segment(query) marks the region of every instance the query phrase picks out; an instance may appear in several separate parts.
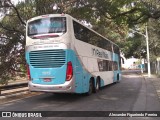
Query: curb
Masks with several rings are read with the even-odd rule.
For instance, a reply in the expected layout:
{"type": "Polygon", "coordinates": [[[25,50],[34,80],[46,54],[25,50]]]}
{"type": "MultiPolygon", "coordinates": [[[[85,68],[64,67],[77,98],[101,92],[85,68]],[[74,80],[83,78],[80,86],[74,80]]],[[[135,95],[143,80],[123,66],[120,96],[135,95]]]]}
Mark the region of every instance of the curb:
{"type": "Polygon", "coordinates": [[[8,103],[19,100],[27,98],[34,96],[43,94],[43,92],[30,92],[29,89],[26,89],[17,91],[16,90],[14,91],[5,93],[0,96],[0,105],[3,104],[8,103]]]}
{"type": "Polygon", "coordinates": [[[29,91],[20,91],[22,92],[10,94],[6,95],[0,96],[0,100],[9,99],[7,98],[12,98],[24,95],[29,93],[29,91]]]}
{"type": "Polygon", "coordinates": [[[0,100],[8,98],[10,98],[13,97],[11,98],[25,94],[27,94],[29,91],[28,87],[24,87],[22,88],[12,89],[6,90],[1,92],[0,99],[0,100]]]}

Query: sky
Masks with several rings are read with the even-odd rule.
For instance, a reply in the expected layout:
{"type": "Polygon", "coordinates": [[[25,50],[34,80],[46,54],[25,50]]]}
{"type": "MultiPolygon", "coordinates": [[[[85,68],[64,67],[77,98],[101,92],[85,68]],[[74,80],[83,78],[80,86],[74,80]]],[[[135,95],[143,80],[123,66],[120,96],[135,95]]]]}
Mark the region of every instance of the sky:
{"type": "Polygon", "coordinates": [[[19,1],[23,1],[25,0],[11,0],[11,1],[13,4],[17,4],[18,2],[19,1]]]}
{"type": "MultiPolygon", "coordinates": [[[[20,1],[25,1],[23,0],[12,0],[10,1],[14,4],[16,4],[20,1]]],[[[0,22],[3,17],[3,14],[0,13],[0,22]]]]}

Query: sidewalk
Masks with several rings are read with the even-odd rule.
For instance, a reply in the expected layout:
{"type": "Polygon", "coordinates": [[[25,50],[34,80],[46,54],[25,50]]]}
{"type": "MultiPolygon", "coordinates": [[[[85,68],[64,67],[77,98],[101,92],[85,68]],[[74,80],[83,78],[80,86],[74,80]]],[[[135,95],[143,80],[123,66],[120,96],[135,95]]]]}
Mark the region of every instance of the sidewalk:
{"type": "Polygon", "coordinates": [[[142,74],[143,77],[147,80],[151,81],[152,82],[155,89],[157,93],[159,99],[160,101],[160,78],[159,78],[155,75],[151,75],[151,77],[149,79],[147,74],[142,74]]]}

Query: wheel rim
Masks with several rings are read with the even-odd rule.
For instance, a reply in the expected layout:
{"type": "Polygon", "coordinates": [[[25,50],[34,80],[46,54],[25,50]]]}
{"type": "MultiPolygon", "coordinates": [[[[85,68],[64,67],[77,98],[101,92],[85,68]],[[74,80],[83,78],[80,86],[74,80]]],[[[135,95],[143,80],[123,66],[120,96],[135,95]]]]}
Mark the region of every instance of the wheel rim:
{"type": "Polygon", "coordinates": [[[99,90],[99,82],[97,80],[96,86],[96,90],[99,90]]]}

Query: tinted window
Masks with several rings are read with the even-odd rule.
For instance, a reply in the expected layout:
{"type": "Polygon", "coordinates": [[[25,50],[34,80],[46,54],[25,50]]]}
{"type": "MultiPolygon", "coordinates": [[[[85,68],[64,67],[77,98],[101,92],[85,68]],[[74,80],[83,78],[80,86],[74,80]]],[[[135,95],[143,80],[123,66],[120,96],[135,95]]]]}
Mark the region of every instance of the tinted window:
{"type": "Polygon", "coordinates": [[[115,45],[113,45],[113,49],[114,53],[120,54],[119,47],[115,45]]]}
{"type": "Polygon", "coordinates": [[[112,51],[112,43],[109,41],[108,41],[102,37],[98,35],[92,31],[80,24],[74,21],[73,20],[74,34],[76,38],[77,39],[82,41],[96,46],[107,50],[110,51],[112,51]]]}
{"type": "Polygon", "coordinates": [[[99,71],[109,71],[118,70],[118,63],[116,61],[102,60],[98,59],[97,63],[98,62],[99,71]]]}
{"type": "Polygon", "coordinates": [[[66,31],[66,18],[64,17],[54,17],[50,18],[45,18],[36,20],[28,23],[28,36],[36,35],[40,34],[55,33],[65,33],[66,31]]]}
{"type": "Polygon", "coordinates": [[[118,64],[115,60],[113,63],[113,68],[115,71],[118,70],[118,64]]]}

